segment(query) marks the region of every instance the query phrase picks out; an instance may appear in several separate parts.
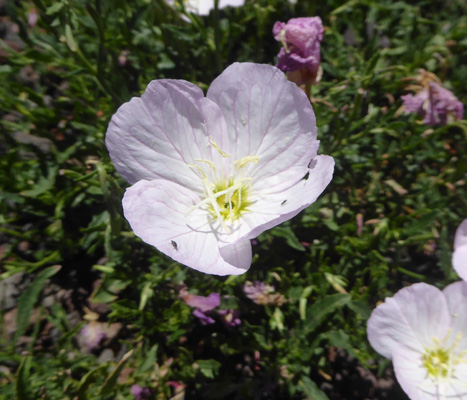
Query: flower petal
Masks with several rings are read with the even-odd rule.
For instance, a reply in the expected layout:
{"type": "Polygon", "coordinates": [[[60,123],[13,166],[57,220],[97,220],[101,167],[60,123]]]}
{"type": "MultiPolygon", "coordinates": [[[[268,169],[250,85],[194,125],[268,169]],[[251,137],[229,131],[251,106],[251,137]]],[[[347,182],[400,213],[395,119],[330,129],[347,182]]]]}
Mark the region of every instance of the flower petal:
{"type": "Polygon", "coordinates": [[[452,342],[458,340],[455,347],[460,351],[467,350],[467,282],[460,281],[449,285],[443,290],[443,294],[445,295],[452,318],[451,329],[452,342]],[[460,335],[461,336],[456,338],[456,335],[460,335]]]}
{"type": "Polygon", "coordinates": [[[441,340],[446,336],[451,320],[446,299],[442,292],[435,287],[424,283],[418,283],[402,289],[391,298],[386,298],[384,303],[378,306],[372,313],[367,325],[368,338],[372,347],[380,354],[387,358],[391,359],[394,351],[400,349],[422,353],[426,347],[433,345],[433,337],[441,340]]]}
{"type": "Polygon", "coordinates": [[[308,171],[308,175],[307,179],[300,179],[287,189],[281,189],[282,185],[272,186],[267,190],[256,190],[256,187],[253,188],[252,198],[256,199],[255,203],[250,206],[250,212],[245,212],[239,220],[234,225],[230,233],[221,235],[220,240],[226,243],[234,243],[239,240],[247,238],[252,239],[256,237],[261,233],[295,216],[301,211],[314,202],[323,191],[332,179],[334,167],[334,161],[332,157],[321,155],[315,157],[308,171]]]}
{"type": "Polygon", "coordinates": [[[184,302],[191,307],[196,308],[203,312],[208,312],[220,306],[221,300],[220,294],[216,293],[211,293],[207,296],[201,296],[190,294],[183,297],[184,302]]]}
{"type": "Polygon", "coordinates": [[[460,247],[467,246],[467,219],[465,219],[460,225],[456,231],[456,233],[454,241],[454,248],[455,250],[460,247]]]}
{"type": "Polygon", "coordinates": [[[215,163],[220,160],[220,154],[211,147],[209,136],[220,146],[227,147],[228,143],[225,122],[219,108],[209,100],[205,99],[202,90],[188,82],[176,80],[159,80],[150,82],[142,98],[134,98],[120,107],[111,119],[106,136],[106,144],[113,163],[119,173],[129,182],[133,184],[140,180],[166,179],[178,183],[199,193],[203,191],[199,173],[188,165],[196,163],[195,159],[208,159],[215,163]]]}
{"type": "Polygon", "coordinates": [[[405,392],[411,400],[416,400],[437,399],[429,393],[435,393],[436,388],[432,381],[428,379],[426,379],[427,375],[426,369],[422,367],[421,355],[420,353],[408,350],[404,348],[405,349],[396,349],[393,353],[393,362],[394,370],[397,380],[405,392]]]}
{"type": "Polygon", "coordinates": [[[236,275],[244,273],[251,265],[251,245],[248,239],[219,250],[218,242],[211,228],[209,215],[204,210],[196,209],[186,215],[193,205],[200,201],[199,197],[189,189],[169,181],[161,180],[146,181],[142,180],[126,190],[123,201],[124,214],[136,235],[173,259],[192,268],[205,273],[219,275],[236,275]]]}
{"type": "Polygon", "coordinates": [[[318,147],[315,115],[307,97],[295,84],[288,81],[283,72],[273,66],[248,63],[235,63],[226,69],[219,77],[214,80],[207,94],[207,98],[213,100],[221,109],[227,124],[229,139],[232,144],[231,151],[234,161],[253,154],[259,157],[258,164],[249,166],[248,175],[265,188],[282,183],[283,187],[289,187],[300,179],[306,174],[308,165],[312,158],[316,156],[318,147]]]}
{"type": "Polygon", "coordinates": [[[467,245],[460,247],[455,250],[452,257],[452,264],[454,268],[457,273],[463,280],[467,281],[467,245]]]}

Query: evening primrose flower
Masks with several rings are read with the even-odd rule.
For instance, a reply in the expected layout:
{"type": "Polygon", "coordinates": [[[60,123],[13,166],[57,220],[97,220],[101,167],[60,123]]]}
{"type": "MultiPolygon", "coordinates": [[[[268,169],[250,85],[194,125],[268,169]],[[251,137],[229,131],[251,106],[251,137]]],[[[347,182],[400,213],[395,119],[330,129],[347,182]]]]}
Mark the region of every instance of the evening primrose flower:
{"type": "Polygon", "coordinates": [[[320,64],[320,44],[323,38],[324,29],[320,17],[305,17],[301,18],[292,18],[286,23],[277,21],[273,28],[274,39],[282,43],[282,47],[278,55],[278,62],[277,67],[288,74],[289,79],[299,85],[304,84],[314,84],[318,79],[318,75],[320,64]]]}
{"type": "Polygon", "coordinates": [[[467,399],[467,282],[457,282],[448,286],[442,291],[433,286],[423,283],[414,284],[399,291],[392,298],[388,298],[373,311],[367,325],[368,338],[373,348],[384,357],[392,359],[396,376],[402,388],[412,400],[422,400],[467,399]]]}
{"type": "Polygon", "coordinates": [[[201,272],[219,275],[242,274],[250,267],[252,256],[250,239],[292,217],[314,202],[331,180],[334,166],[332,157],[317,154],[319,144],[314,112],[306,96],[296,85],[288,81],[280,70],[272,66],[247,63],[235,63],[226,69],[212,84],[205,97],[201,89],[191,83],[180,80],[157,80],[150,83],[142,96],[122,105],[112,118],[107,131],[106,144],[115,168],[132,186],[126,190],[123,201],[124,214],[135,234],[173,259],[201,272]]]}
{"type": "Polygon", "coordinates": [[[452,264],[455,270],[458,274],[463,280],[467,281],[467,219],[465,219],[458,228],[456,232],[454,243],[454,252],[452,258],[452,264]]]}

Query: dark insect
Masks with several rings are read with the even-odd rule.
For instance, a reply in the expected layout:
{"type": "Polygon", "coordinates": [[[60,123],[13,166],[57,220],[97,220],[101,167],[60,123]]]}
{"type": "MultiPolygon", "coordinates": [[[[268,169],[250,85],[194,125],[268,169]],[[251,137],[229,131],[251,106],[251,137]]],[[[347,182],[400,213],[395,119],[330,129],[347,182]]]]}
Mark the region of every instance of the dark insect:
{"type": "Polygon", "coordinates": [[[176,242],[172,240],[171,243],[173,247],[176,251],[178,250],[178,246],[176,242]]]}
{"type": "Polygon", "coordinates": [[[281,202],[281,206],[285,204],[287,201],[288,200],[285,200],[281,202]]]}

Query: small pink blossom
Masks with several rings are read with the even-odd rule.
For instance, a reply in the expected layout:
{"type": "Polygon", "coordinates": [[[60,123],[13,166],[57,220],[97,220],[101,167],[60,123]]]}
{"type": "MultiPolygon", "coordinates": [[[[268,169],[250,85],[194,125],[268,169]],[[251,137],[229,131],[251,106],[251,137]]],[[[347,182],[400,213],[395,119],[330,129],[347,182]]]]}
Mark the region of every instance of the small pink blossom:
{"type": "Polygon", "coordinates": [[[298,85],[306,83],[312,84],[316,82],[320,63],[320,44],[322,40],[324,30],[320,17],[307,17],[303,18],[292,18],[286,23],[280,22],[276,22],[273,28],[274,39],[282,43],[282,47],[278,55],[278,62],[277,67],[283,71],[288,73],[289,78],[298,85]]]}
{"type": "Polygon", "coordinates": [[[90,351],[98,349],[103,341],[108,337],[102,328],[100,323],[96,321],[92,321],[86,325],[80,330],[78,338],[78,342],[83,344],[86,349],[90,351]]]}
{"type": "Polygon", "coordinates": [[[134,397],[134,400],[147,400],[151,398],[152,394],[151,390],[149,388],[145,387],[141,387],[140,385],[136,384],[131,386],[131,393],[134,397]]]}
{"type": "Polygon", "coordinates": [[[441,399],[464,400],[467,396],[467,282],[457,282],[448,286],[442,291],[435,287],[424,283],[419,283],[402,289],[391,298],[386,298],[384,303],[378,306],[371,314],[367,327],[368,338],[373,348],[380,354],[387,358],[392,359],[396,376],[402,388],[412,400],[436,400],[441,399]]]}
{"type": "Polygon", "coordinates": [[[274,286],[259,281],[251,282],[247,281],[244,286],[243,290],[246,296],[255,303],[261,305],[272,305],[281,306],[285,302],[285,298],[282,294],[275,292],[274,286]]]}
{"type": "Polygon", "coordinates": [[[195,308],[193,315],[197,317],[203,325],[214,324],[215,320],[208,315],[209,312],[220,306],[220,295],[217,293],[210,293],[207,297],[194,295],[190,294],[183,296],[183,299],[188,306],[195,308]]]}
{"type": "Polygon", "coordinates": [[[39,16],[36,9],[33,8],[29,10],[27,16],[28,25],[32,28],[36,26],[38,19],[39,16]]]}
{"type": "Polygon", "coordinates": [[[424,118],[423,123],[430,126],[439,124],[444,125],[454,120],[459,120],[463,118],[463,105],[452,92],[442,86],[441,81],[433,74],[423,70],[419,70],[419,75],[411,79],[418,81],[418,85],[409,85],[407,89],[415,90],[415,95],[408,94],[401,97],[405,111],[409,113],[416,113],[424,118]]]}
{"type": "Polygon", "coordinates": [[[211,85],[205,97],[201,89],[187,81],[164,79],[151,82],[142,96],[134,98],[120,107],[111,119],[106,136],[106,145],[115,168],[132,186],[126,190],[123,200],[124,214],[135,234],[173,259],[201,272],[219,275],[237,275],[249,270],[252,258],[252,249],[250,241],[263,232],[293,217],[314,202],[332,179],[334,164],[332,157],[317,154],[319,145],[314,112],[306,95],[294,84],[288,81],[280,70],[272,66],[248,63],[235,63],[226,69],[211,85]]]}
{"type": "Polygon", "coordinates": [[[452,258],[452,264],[455,270],[461,278],[465,281],[467,281],[467,219],[465,219],[458,228],[456,232],[454,243],[454,252],[452,258]]]}

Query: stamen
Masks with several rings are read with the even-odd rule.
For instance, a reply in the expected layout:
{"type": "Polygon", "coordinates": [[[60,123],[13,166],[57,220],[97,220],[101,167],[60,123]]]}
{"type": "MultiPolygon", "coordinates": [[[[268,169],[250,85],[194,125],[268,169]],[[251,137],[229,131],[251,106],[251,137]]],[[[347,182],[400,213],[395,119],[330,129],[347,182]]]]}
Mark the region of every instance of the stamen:
{"type": "Polygon", "coordinates": [[[198,162],[200,162],[208,164],[210,168],[212,168],[215,172],[216,170],[216,168],[213,162],[210,160],[195,158],[194,160],[198,162]]]}
{"type": "Polygon", "coordinates": [[[241,169],[243,168],[250,163],[252,163],[257,164],[259,161],[259,157],[256,155],[250,155],[234,161],[234,168],[237,169],[241,169]]]}
{"type": "Polygon", "coordinates": [[[207,179],[207,176],[203,169],[199,166],[194,164],[186,164],[191,168],[193,168],[197,170],[202,174],[203,178],[203,179],[207,179]]]}
{"type": "Polygon", "coordinates": [[[225,152],[220,148],[218,144],[213,141],[212,136],[210,136],[209,139],[210,143],[214,149],[218,151],[221,156],[225,158],[230,157],[231,157],[231,155],[225,152]]]}

